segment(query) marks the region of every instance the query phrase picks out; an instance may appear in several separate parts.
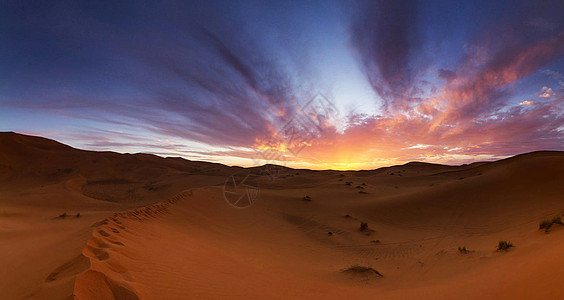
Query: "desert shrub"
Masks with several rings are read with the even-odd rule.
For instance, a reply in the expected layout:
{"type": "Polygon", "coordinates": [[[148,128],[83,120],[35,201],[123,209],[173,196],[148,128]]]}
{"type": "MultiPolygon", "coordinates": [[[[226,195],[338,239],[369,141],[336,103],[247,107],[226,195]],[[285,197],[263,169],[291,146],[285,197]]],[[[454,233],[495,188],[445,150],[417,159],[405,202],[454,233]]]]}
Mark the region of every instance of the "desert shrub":
{"type": "Polygon", "coordinates": [[[561,216],[556,216],[551,219],[547,219],[543,220],[539,223],[539,230],[544,229],[547,233],[553,224],[557,224],[564,225],[562,221],[561,216]]]}
{"type": "Polygon", "coordinates": [[[355,187],[358,189],[364,189],[364,187],[360,185],[355,187]]]}
{"type": "Polygon", "coordinates": [[[368,225],[367,222],[361,222],[360,227],[360,231],[366,231],[368,229],[368,225]]]}
{"type": "Polygon", "coordinates": [[[466,247],[465,246],[459,246],[458,249],[459,252],[463,254],[466,254],[470,252],[466,249],[466,247]]]}
{"type": "Polygon", "coordinates": [[[507,250],[511,247],[513,247],[513,245],[508,241],[502,240],[498,242],[498,245],[497,250],[500,251],[507,250]]]}
{"type": "Polygon", "coordinates": [[[349,182],[345,182],[345,185],[350,186],[352,185],[352,182],[348,181],[349,182]]]}
{"type": "Polygon", "coordinates": [[[303,201],[310,201],[313,199],[308,195],[307,195],[301,199],[305,200],[303,201]]]}
{"type": "Polygon", "coordinates": [[[82,214],[78,213],[74,216],[77,218],[81,216],[81,215],[82,214]]]}
{"type": "Polygon", "coordinates": [[[360,194],[369,194],[367,192],[360,190],[362,191],[357,192],[360,194]]]}
{"type": "Polygon", "coordinates": [[[66,218],[67,215],[66,212],[58,216],[58,218],[66,218]]]}
{"type": "Polygon", "coordinates": [[[343,217],[347,218],[351,218],[351,215],[349,214],[347,214],[343,217]]]}
{"type": "Polygon", "coordinates": [[[542,221],[539,224],[539,230],[544,229],[546,231],[548,231],[552,225],[553,222],[550,220],[547,219],[542,221]]]}

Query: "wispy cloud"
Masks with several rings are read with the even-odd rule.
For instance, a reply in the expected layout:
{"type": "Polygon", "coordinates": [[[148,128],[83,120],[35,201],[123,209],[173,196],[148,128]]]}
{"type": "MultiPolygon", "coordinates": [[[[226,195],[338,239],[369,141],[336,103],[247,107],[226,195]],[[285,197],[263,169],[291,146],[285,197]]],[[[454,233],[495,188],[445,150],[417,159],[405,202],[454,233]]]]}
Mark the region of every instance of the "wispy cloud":
{"type": "Polygon", "coordinates": [[[396,109],[398,106],[402,108],[409,103],[409,100],[416,96],[418,91],[417,79],[425,65],[421,52],[423,39],[418,17],[420,1],[402,0],[398,1],[380,1],[362,2],[359,11],[359,15],[354,18],[351,28],[351,42],[358,52],[360,57],[360,65],[376,93],[383,99],[384,110],[396,109]]]}

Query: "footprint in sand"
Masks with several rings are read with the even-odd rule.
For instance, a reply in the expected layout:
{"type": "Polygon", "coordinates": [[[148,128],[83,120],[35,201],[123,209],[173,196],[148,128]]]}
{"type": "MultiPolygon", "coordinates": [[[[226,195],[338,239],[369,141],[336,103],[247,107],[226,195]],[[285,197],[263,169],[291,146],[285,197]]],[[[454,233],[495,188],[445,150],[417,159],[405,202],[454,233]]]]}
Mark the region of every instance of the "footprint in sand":
{"type": "Polygon", "coordinates": [[[98,248],[94,248],[93,251],[93,253],[98,260],[103,261],[109,259],[109,254],[104,250],[98,248]]]}
{"type": "Polygon", "coordinates": [[[45,280],[45,282],[51,282],[55,281],[59,279],[67,278],[75,276],[87,270],[90,266],[90,260],[86,257],[81,254],[70,260],[58,267],[49,274],[45,280]]]}
{"type": "Polygon", "coordinates": [[[121,242],[117,241],[111,241],[112,244],[121,246],[125,246],[125,244],[121,242]]]}

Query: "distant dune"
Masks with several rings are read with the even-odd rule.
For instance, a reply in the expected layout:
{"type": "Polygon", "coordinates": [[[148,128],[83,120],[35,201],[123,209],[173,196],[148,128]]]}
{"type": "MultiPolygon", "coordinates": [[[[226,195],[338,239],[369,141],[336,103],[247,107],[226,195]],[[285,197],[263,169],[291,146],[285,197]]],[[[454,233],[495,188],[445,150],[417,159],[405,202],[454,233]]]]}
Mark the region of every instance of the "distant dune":
{"type": "Polygon", "coordinates": [[[0,133],[0,298],[7,299],[327,299],[564,299],[561,281],[564,274],[564,226],[558,222],[564,211],[564,152],[554,151],[533,152],[498,161],[451,166],[415,162],[369,171],[316,171],[285,168],[244,168],[143,154],[125,154],[79,150],[48,139],[12,133],[0,133]],[[254,204],[242,209],[229,205],[230,197],[248,198],[252,190],[254,204]],[[231,193],[230,178],[237,182],[248,175],[249,190],[240,185],[231,193]],[[496,250],[502,239],[514,245],[506,250],[496,250]],[[549,230],[539,230],[539,222],[549,220],[549,230]]]}

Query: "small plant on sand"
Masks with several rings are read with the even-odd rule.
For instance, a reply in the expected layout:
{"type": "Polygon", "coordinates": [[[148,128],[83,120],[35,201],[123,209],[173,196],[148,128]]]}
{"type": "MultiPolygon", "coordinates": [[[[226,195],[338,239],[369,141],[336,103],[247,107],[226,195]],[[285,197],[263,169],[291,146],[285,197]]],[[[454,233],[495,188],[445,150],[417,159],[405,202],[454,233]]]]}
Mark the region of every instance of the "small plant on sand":
{"type": "Polygon", "coordinates": [[[497,250],[500,251],[504,251],[514,246],[508,241],[502,240],[498,242],[498,245],[497,250]]]}
{"type": "Polygon", "coordinates": [[[362,190],[357,193],[361,194],[369,194],[365,191],[362,191],[362,190]]]}
{"type": "Polygon", "coordinates": [[[552,221],[547,219],[545,219],[539,223],[539,230],[544,229],[547,233],[549,230],[552,225],[552,221]]]}
{"type": "Polygon", "coordinates": [[[308,195],[307,195],[301,199],[305,200],[303,201],[312,201],[312,198],[308,195]]]}
{"type": "Polygon", "coordinates": [[[349,182],[345,182],[345,185],[350,186],[352,185],[352,182],[348,181],[349,182]]]}
{"type": "Polygon", "coordinates": [[[58,216],[58,218],[66,218],[67,215],[66,212],[58,216]]]}
{"type": "Polygon", "coordinates": [[[557,216],[550,219],[546,219],[540,222],[539,225],[539,230],[543,229],[546,231],[544,232],[549,232],[549,230],[552,226],[553,224],[557,224],[564,225],[562,221],[561,216],[557,216]]]}
{"type": "Polygon", "coordinates": [[[458,249],[459,253],[464,254],[466,254],[470,252],[471,251],[467,250],[465,246],[459,246],[458,249]]]}
{"type": "Polygon", "coordinates": [[[74,216],[77,218],[79,218],[81,215],[79,212],[74,216]]]}
{"type": "Polygon", "coordinates": [[[360,225],[360,231],[364,231],[368,230],[368,226],[367,222],[361,222],[360,225]]]}
{"type": "Polygon", "coordinates": [[[347,218],[351,218],[351,215],[349,214],[347,214],[343,217],[347,218]]]}

